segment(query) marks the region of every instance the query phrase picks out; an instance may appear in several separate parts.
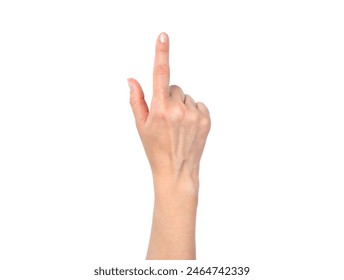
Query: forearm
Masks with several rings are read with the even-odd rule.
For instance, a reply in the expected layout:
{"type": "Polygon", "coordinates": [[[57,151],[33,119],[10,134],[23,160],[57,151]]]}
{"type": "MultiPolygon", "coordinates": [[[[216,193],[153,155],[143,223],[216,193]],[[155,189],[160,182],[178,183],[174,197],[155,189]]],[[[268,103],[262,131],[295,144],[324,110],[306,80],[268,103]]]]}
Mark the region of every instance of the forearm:
{"type": "Polygon", "coordinates": [[[147,259],[196,259],[195,238],[195,233],[198,190],[198,180],[187,178],[180,178],[177,180],[155,179],[154,185],[155,189],[155,200],[151,235],[147,255],[147,259]]]}

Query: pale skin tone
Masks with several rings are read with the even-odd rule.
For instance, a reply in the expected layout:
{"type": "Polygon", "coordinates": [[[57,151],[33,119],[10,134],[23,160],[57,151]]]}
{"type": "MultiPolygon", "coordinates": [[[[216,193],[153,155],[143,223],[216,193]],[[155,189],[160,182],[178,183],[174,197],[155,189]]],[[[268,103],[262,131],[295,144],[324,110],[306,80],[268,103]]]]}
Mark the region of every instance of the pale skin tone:
{"type": "Polygon", "coordinates": [[[143,91],[139,83],[133,78],[128,79],[130,90],[130,103],[135,119],[137,129],[152,170],[155,198],[151,234],[146,259],[153,260],[170,260],[196,259],[195,231],[199,184],[199,171],[200,161],[211,125],[209,111],[203,103],[194,101],[192,97],[184,93],[180,87],[174,85],[170,86],[169,45],[169,39],[167,33],[161,33],[156,42],[155,57],[153,75],[153,97],[149,108],[145,100],[143,91]]]}

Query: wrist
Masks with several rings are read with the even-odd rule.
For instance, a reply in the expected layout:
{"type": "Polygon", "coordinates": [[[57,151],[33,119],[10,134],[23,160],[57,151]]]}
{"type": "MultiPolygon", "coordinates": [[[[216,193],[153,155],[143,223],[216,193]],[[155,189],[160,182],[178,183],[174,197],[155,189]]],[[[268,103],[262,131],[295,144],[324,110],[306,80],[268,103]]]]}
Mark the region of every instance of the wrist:
{"type": "Polygon", "coordinates": [[[155,202],[157,203],[182,205],[185,203],[190,204],[195,204],[195,202],[197,207],[199,185],[199,180],[198,176],[194,176],[190,174],[185,174],[181,173],[177,174],[170,174],[158,175],[153,173],[154,188],[155,196],[155,202]]]}

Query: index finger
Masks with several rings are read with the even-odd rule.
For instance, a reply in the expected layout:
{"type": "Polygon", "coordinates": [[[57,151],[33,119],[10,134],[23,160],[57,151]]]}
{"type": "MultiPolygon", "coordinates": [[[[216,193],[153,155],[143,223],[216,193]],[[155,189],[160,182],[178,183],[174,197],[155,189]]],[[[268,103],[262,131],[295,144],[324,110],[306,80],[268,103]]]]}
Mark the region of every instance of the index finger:
{"type": "Polygon", "coordinates": [[[169,96],[170,71],[169,62],[169,39],[167,33],[161,33],[158,38],[156,43],[155,56],[153,75],[153,97],[165,97],[169,96]]]}

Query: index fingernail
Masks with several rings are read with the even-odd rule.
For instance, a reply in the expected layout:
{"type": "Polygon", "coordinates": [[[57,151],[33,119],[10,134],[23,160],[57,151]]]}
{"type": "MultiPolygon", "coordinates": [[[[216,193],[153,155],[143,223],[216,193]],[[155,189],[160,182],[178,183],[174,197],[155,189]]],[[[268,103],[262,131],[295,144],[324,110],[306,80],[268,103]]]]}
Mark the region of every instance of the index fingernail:
{"type": "Polygon", "coordinates": [[[161,33],[159,39],[161,43],[166,43],[167,41],[167,35],[165,33],[161,33]]]}

